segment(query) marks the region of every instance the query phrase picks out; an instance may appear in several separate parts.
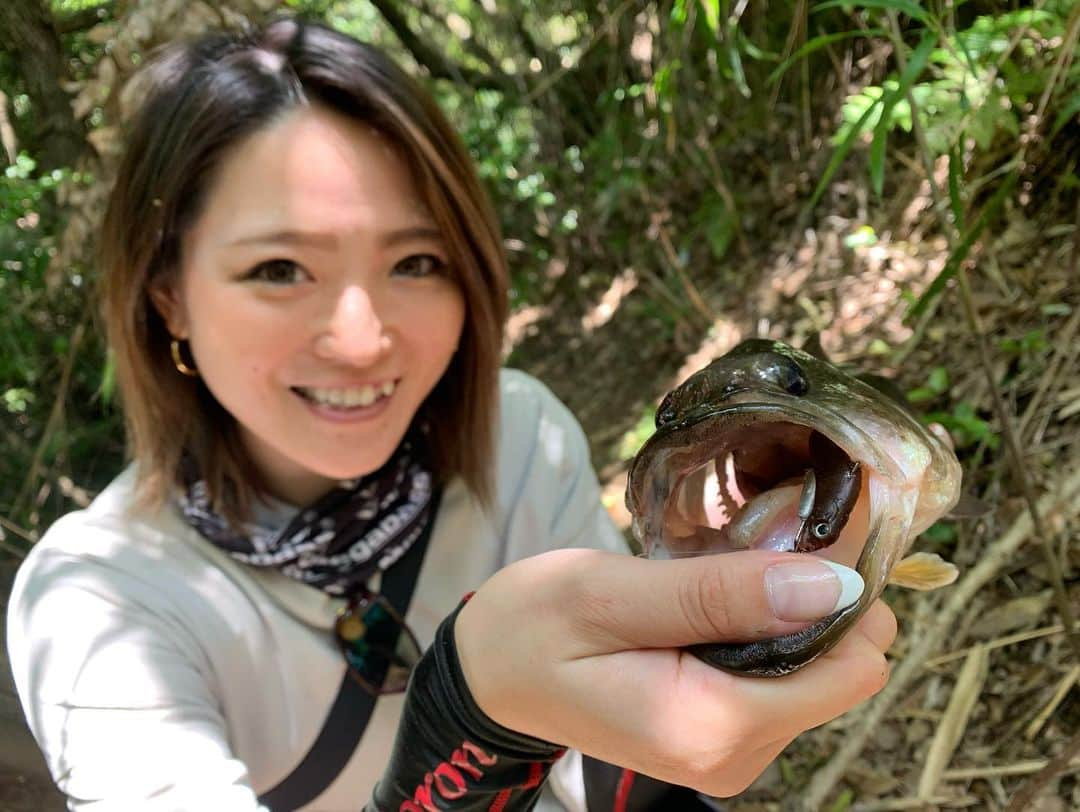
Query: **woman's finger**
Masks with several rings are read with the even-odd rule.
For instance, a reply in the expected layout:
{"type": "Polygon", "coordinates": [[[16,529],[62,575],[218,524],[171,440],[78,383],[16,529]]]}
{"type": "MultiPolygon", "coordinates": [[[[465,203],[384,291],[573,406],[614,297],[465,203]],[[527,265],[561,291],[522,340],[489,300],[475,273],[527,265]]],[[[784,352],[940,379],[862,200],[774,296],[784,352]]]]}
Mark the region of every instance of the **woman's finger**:
{"type": "Polygon", "coordinates": [[[891,647],[898,633],[897,621],[895,615],[887,605],[879,599],[873,603],[863,616],[847,634],[860,633],[864,635],[883,653],[891,647]]]}
{"type": "Polygon", "coordinates": [[[568,626],[569,637],[576,640],[580,647],[575,656],[587,656],[628,649],[677,647],[706,642],[740,642],[789,634],[855,600],[862,591],[862,580],[852,571],[816,557],[763,551],[750,551],[669,561],[654,561],[589,551],[560,551],[557,555],[569,557],[560,564],[576,577],[562,581],[561,589],[551,594],[568,626]]]}
{"type": "MultiPolygon", "coordinates": [[[[869,624],[870,634],[856,627],[828,653],[793,674],[776,678],[758,678],[742,677],[731,679],[729,674],[713,679],[715,670],[687,654],[683,667],[685,674],[696,680],[715,680],[717,687],[715,713],[728,725],[740,729],[769,731],[772,736],[794,735],[829,721],[876,694],[887,682],[889,667],[882,651],[892,639],[888,630],[891,611],[882,604],[882,609],[875,609],[869,624]]],[[[698,707],[696,712],[700,718],[705,709],[698,707]]]]}

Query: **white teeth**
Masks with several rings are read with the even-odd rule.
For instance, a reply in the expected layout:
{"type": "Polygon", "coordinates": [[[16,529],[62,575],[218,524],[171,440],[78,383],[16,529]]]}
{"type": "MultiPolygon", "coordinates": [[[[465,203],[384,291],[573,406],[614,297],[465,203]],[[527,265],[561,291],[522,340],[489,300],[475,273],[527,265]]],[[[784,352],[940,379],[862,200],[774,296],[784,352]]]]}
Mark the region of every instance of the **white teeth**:
{"type": "Polygon", "coordinates": [[[394,381],[388,381],[379,385],[367,385],[360,387],[336,389],[310,388],[299,389],[307,398],[320,404],[340,408],[350,408],[371,406],[377,400],[392,394],[396,385],[394,381]]]}

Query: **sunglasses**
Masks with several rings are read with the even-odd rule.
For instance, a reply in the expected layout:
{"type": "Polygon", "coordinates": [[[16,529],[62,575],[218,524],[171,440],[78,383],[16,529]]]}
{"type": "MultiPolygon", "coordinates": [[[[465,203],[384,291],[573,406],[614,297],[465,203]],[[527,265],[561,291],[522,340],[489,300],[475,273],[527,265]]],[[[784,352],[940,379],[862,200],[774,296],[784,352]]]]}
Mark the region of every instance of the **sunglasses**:
{"type": "Polygon", "coordinates": [[[348,603],[339,613],[335,622],[335,635],[346,661],[350,675],[366,691],[373,696],[404,692],[413,669],[422,655],[419,643],[400,615],[384,597],[367,592],[351,597],[348,603]]]}

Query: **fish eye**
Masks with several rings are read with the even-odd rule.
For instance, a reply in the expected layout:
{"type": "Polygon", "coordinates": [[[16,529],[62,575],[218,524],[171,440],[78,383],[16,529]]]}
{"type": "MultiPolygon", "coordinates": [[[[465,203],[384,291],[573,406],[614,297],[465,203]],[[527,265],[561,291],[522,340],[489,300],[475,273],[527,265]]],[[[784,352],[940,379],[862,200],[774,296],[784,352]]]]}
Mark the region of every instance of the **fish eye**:
{"type": "Polygon", "coordinates": [[[812,527],[812,532],[815,537],[819,539],[825,538],[829,533],[829,527],[827,523],[823,522],[819,522],[812,527]]]}
{"type": "Polygon", "coordinates": [[[671,402],[673,400],[670,393],[662,402],[656,413],[655,422],[656,427],[659,428],[672,421],[677,416],[678,410],[675,404],[671,402]]]}
{"type": "Polygon", "coordinates": [[[804,396],[809,390],[809,383],[801,366],[792,358],[776,353],[770,353],[761,361],[760,376],[770,384],[793,396],[804,396]]]}

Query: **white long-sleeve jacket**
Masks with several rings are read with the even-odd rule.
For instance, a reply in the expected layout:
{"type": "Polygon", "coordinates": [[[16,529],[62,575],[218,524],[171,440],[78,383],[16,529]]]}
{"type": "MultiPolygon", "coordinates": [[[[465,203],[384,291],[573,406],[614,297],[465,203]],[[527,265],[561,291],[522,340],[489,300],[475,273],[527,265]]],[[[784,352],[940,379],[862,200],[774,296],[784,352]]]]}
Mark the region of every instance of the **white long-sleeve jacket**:
{"type": "MultiPolygon", "coordinates": [[[[240,564],[199,536],[172,507],[150,515],[129,513],[135,475],[128,468],[86,509],[61,518],[34,548],[18,572],[8,611],[8,648],[17,689],[30,726],[71,809],[98,812],[177,810],[258,810],[257,796],[282,780],[307,753],[340,686],[345,666],[330,631],[341,601],[272,571],[261,571],[240,564]]],[[[623,551],[626,546],[604,511],[583,433],[571,414],[543,385],[521,372],[502,372],[494,509],[485,514],[459,480],[446,488],[407,619],[422,645],[430,643],[438,624],[464,596],[509,562],[560,547],[589,547],[623,551]]],[[[361,809],[388,761],[402,705],[402,696],[380,698],[357,750],[337,780],[306,809],[329,812],[361,809]]],[[[583,808],[579,761],[570,753],[554,771],[539,809],[583,808]]]]}

